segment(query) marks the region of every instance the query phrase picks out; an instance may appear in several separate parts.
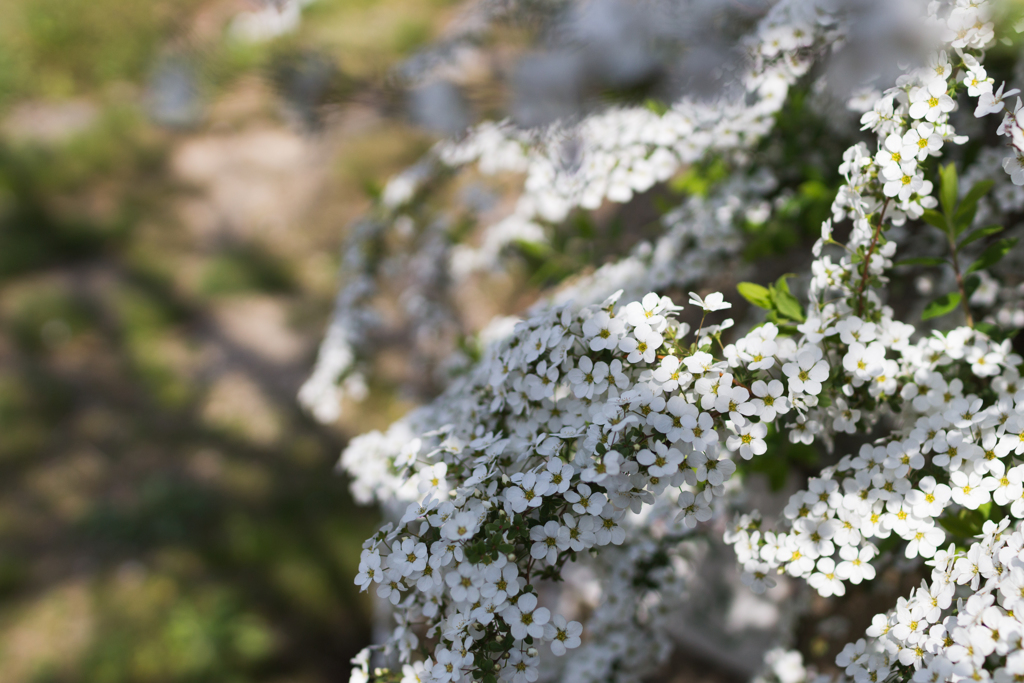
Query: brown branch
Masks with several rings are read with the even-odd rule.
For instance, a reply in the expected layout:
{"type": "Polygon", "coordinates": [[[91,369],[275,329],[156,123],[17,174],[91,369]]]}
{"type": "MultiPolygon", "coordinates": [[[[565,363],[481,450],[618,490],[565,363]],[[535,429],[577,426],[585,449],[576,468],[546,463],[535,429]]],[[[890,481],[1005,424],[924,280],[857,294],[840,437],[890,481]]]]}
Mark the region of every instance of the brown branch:
{"type": "Polygon", "coordinates": [[[967,325],[973,329],[974,324],[969,305],[964,282],[959,265],[958,254],[952,228],[947,229],[947,236],[956,280],[961,296],[961,304],[964,312],[967,325]]]}
{"type": "Polygon", "coordinates": [[[877,246],[881,233],[885,213],[892,198],[887,198],[881,210],[871,243],[864,259],[863,272],[862,278],[857,292],[858,298],[858,315],[862,315],[864,306],[864,292],[868,281],[869,273],[870,260],[877,246]]]}

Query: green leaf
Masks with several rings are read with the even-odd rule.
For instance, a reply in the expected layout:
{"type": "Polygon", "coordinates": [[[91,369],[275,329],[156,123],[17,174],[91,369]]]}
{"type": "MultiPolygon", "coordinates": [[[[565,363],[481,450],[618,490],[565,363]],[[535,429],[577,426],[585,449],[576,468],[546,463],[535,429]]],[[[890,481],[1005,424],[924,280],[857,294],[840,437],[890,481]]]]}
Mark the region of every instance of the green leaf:
{"type": "Polygon", "coordinates": [[[949,219],[953,218],[958,194],[958,178],[955,164],[952,163],[940,168],[940,202],[943,214],[949,219]]]}
{"type": "Polygon", "coordinates": [[[985,520],[982,514],[975,510],[966,510],[962,509],[957,513],[947,513],[941,516],[938,520],[940,525],[953,535],[965,539],[969,539],[981,532],[981,529],[985,520]]]}
{"type": "Polygon", "coordinates": [[[1003,258],[1017,242],[1017,238],[1003,238],[988,247],[977,260],[972,263],[964,273],[967,274],[991,267],[993,265],[1003,258]]]}
{"type": "Polygon", "coordinates": [[[992,225],[983,228],[979,228],[972,231],[965,237],[960,242],[957,247],[958,250],[967,245],[982,238],[999,233],[1004,229],[1003,226],[996,225],[992,225]]]}
{"type": "Polygon", "coordinates": [[[791,273],[788,273],[781,276],[777,279],[775,283],[775,287],[780,290],[787,294],[791,294],[790,288],[788,286],[787,279],[790,277],[795,277],[795,275],[791,273]]]}
{"type": "Polygon", "coordinates": [[[972,222],[977,209],[977,204],[980,199],[990,192],[994,184],[993,180],[982,180],[975,184],[968,192],[958,207],[954,220],[958,234],[970,226],[972,222]]]}
{"type": "Polygon", "coordinates": [[[669,106],[665,103],[659,100],[652,98],[648,98],[644,103],[645,108],[659,116],[663,116],[669,109],[669,106]]]}
{"type": "Polygon", "coordinates": [[[749,282],[742,282],[737,285],[738,292],[748,301],[754,305],[764,309],[772,309],[772,304],[769,290],[761,285],[749,282]]]}
{"type": "Polygon", "coordinates": [[[961,300],[961,294],[957,292],[947,294],[931,302],[925,309],[922,315],[922,320],[927,320],[932,318],[944,316],[954,310],[959,304],[961,300]]]}
{"type": "Polygon", "coordinates": [[[793,274],[785,274],[778,278],[775,284],[769,288],[769,295],[774,308],[780,315],[791,320],[799,322],[803,322],[805,318],[804,312],[799,302],[791,293],[786,279],[793,276],[793,274]]]}
{"type": "Polygon", "coordinates": [[[803,310],[798,300],[791,293],[773,287],[770,291],[775,310],[784,317],[798,322],[803,322],[805,318],[803,310]]]}
{"type": "Polygon", "coordinates": [[[979,200],[990,192],[994,185],[994,181],[990,180],[981,180],[973,185],[961,202],[961,208],[966,204],[973,203],[977,203],[979,200]]]}
{"type": "Polygon", "coordinates": [[[894,264],[896,266],[912,265],[931,266],[938,266],[947,264],[946,259],[938,257],[916,257],[902,260],[894,264]]]}
{"type": "Polygon", "coordinates": [[[1015,338],[1019,334],[1019,329],[1008,330],[1002,328],[995,324],[981,322],[975,324],[975,329],[989,336],[994,342],[1001,342],[1006,340],[1015,338]]]}
{"type": "Polygon", "coordinates": [[[981,284],[981,279],[976,275],[972,275],[965,280],[964,285],[964,295],[969,299],[981,284]]]}
{"type": "Polygon", "coordinates": [[[938,212],[927,208],[924,212],[922,217],[926,222],[940,230],[945,234],[948,230],[946,218],[938,212]]]}
{"type": "Polygon", "coordinates": [[[973,204],[965,209],[958,209],[956,216],[953,222],[954,226],[953,234],[954,238],[961,234],[973,224],[977,209],[977,205],[973,204]]]}

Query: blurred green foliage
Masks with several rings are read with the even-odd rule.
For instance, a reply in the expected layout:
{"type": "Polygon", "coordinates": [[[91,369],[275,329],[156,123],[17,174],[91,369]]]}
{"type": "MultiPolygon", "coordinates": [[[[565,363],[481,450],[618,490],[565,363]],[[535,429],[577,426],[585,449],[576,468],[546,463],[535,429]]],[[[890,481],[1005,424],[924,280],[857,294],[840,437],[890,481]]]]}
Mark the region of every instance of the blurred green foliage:
{"type": "MultiPolygon", "coordinates": [[[[337,252],[341,221],[330,224],[330,238],[283,250],[256,233],[207,242],[183,227],[177,209],[196,192],[173,175],[172,156],[192,132],[159,130],[146,114],[146,86],[157,59],[182,54],[196,65],[202,97],[207,104],[248,76],[262,79],[282,100],[292,96],[284,83],[307,54],[338,66],[326,97],[341,98],[372,82],[394,60],[432,38],[444,0],[321,0],[310,7],[300,32],[263,44],[247,44],[198,30],[200,13],[217,8],[205,0],[7,0],[0,14],[0,482],[0,679],[6,683],[160,683],[290,681],[317,683],[347,679],[350,657],[369,640],[369,599],[352,585],[361,543],[376,527],[375,513],[353,505],[344,479],[332,472],[344,438],[301,415],[293,398],[332,303],[332,292],[312,289],[305,271],[311,256],[337,252]],[[305,313],[305,322],[294,330],[306,348],[296,370],[256,355],[218,328],[221,311],[249,298],[305,313]],[[36,112],[70,103],[81,105],[83,119],[59,135],[22,135],[11,114],[35,124],[36,112]],[[216,398],[221,370],[245,381],[216,398]],[[266,413],[246,414],[231,391],[240,391],[266,413]],[[242,415],[238,425],[215,414],[225,406],[242,415]],[[268,420],[280,431],[260,430],[268,420]]],[[[337,163],[358,182],[369,183],[388,170],[379,142],[369,138],[337,163]]],[[[279,101],[272,101],[260,125],[282,126],[279,101]]]]}
{"type": "Polygon", "coordinates": [[[138,81],[143,77],[161,43],[180,21],[201,4],[201,0],[44,0],[18,1],[12,0],[4,4],[4,21],[0,26],[0,62],[9,68],[0,70],[0,104],[14,97],[34,96],[63,97],[84,94],[116,81],[138,81]]]}
{"type": "Polygon", "coordinates": [[[211,295],[227,294],[251,291],[258,291],[270,293],[285,293],[294,292],[296,287],[295,279],[287,264],[266,250],[252,245],[243,245],[243,247],[226,250],[212,259],[207,265],[202,277],[201,288],[203,293],[211,295]]]}

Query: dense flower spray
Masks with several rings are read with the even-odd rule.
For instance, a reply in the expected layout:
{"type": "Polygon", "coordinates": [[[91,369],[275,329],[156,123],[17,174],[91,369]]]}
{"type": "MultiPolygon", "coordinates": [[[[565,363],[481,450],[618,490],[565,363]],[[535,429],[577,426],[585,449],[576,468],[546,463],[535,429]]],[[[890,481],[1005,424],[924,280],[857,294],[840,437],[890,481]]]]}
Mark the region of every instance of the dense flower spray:
{"type": "MultiPolygon", "coordinates": [[[[717,292],[673,299],[659,292],[696,286],[720,263],[736,263],[742,243],[737,224],[767,210],[777,183],[769,165],[755,166],[746,152],[770,131],[790,89],[831,42],[845,35],[845,14],[833,3],[792,0],[776,4],[745,43],[753,57],[741,97],[709,103],[684,99],[665,111],[625,107],[591,116],[571,130],[583,151],[570,169],[563,161],[565,126],[523,133],[506,124],[483,124],[461,142],[441,144],[430,159],[387,186],[372,236],[394,224],[438,170],[475,162],[485,169],[511,168],[526,173],[525,191],[513,215],[486,232],[480,248],[443,249],[454,277],[495,262],[507,240],[537,234],[575,208],[594,209],[604,201],[624,202],[710,154],[731,155],[733,175],[705,196],[693,197],[664,217],[662,236],[552,294],[518,322],[488,332],[493,341],[439,397],[389,428],[353,439],[341,458],[358,499],[382,503],[393,519],[364,544],[356,584],[392,604],[397,625],[381,648],[399,663],[395,669],[373,669],[366,654],[355,663],[354,680],[533,682],[543,675],[568,681],[638,680],[672,650],[666,626],[686,594],[686,578],[710,519],[735,514],[724,540],[734,548],[746,587],[763,594],[785,573],[828,598],[875,577],[879,563],[895,553],[932,564],[932,579],[875,620],[865,639],[847,647],[836,662],[854,681],[1016,680],[1023,672],[1020,599],[1024,577],[1024,464],[1024,383],[1006,328],[1018,327],[1014,293],[1001,288],[999,269],[1016,242],[979,220],[1024,207],[1024,114],[1006,105],[1016,91],[989,78],[983,61],[995,38],[992,7],[986,2],[931,3],[921,11],[940,44],[926,64],[905,69],[890,89],[854,98],[871,143],[857,142],[843,154],[839,187],[799,292],[785,275],[768,287],[743,282],[739,294],[768,312],[768,321],[732,337],[731,298],[717,292]],[[831,445],[846,434],[871,439],[806,481],[774,524],[742,506],[736,470],[769,455],[769,442],[781,434],[794,443],[831,445]],[[965,326],[939,331],[901,321],[887,290],[894,268],[942,266],[948,292],[923,308],[925,320],[962,310],[965,326]],[[954,130],[952,118],[967,105],[978,120],[1000,113],[999,146],[984,150],[962,177],[938,160],[969,137],[954,130]],[[568,618],[545,591],[582,565],[606,587],[588,618],[568,618]],[[906,245],[910,259],[894,261],[907,226],[919,224],[939,236],[906,245]],[[995,179],[986,171],[1001,163],[1006,173],[995,179]]],[[[304,399],[329,418],[337,379],[351,371],[372,277],[346,292],[304,399]]],[[[810,676],[798,656],[781,650],[769,653],[763,678],[793,683],[810,676]]],[[[421,244],[436,244],[436,234],[424,229],[421,244]]]]}

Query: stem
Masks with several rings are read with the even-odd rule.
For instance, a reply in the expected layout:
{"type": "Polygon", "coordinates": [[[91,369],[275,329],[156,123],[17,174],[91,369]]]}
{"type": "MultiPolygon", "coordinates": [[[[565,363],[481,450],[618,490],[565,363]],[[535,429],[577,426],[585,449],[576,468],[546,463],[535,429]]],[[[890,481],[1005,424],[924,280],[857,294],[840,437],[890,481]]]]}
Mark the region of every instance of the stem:
{"type": "Polygon", "coordinates": [[[884,219],[884,216],[891,199],[886,199],[881,210],[871,243],[865,256],[862,278],[857,292],[858,300],[858,315],[863,314],[864,302],[864,293],[867,283],[870,270],[870,260],[877,246],[879,240],[884,219]]]}
{"type": "Polygon", "coordinates": [[[963,279],[960,270],[957,251],[952,230],[948,230],[947,235],[951,255],[953,267],[957,283],[961,296],[961,304],[964,312],[967,325],[973,329],[974,324],[970,309],[963,279]]]}

